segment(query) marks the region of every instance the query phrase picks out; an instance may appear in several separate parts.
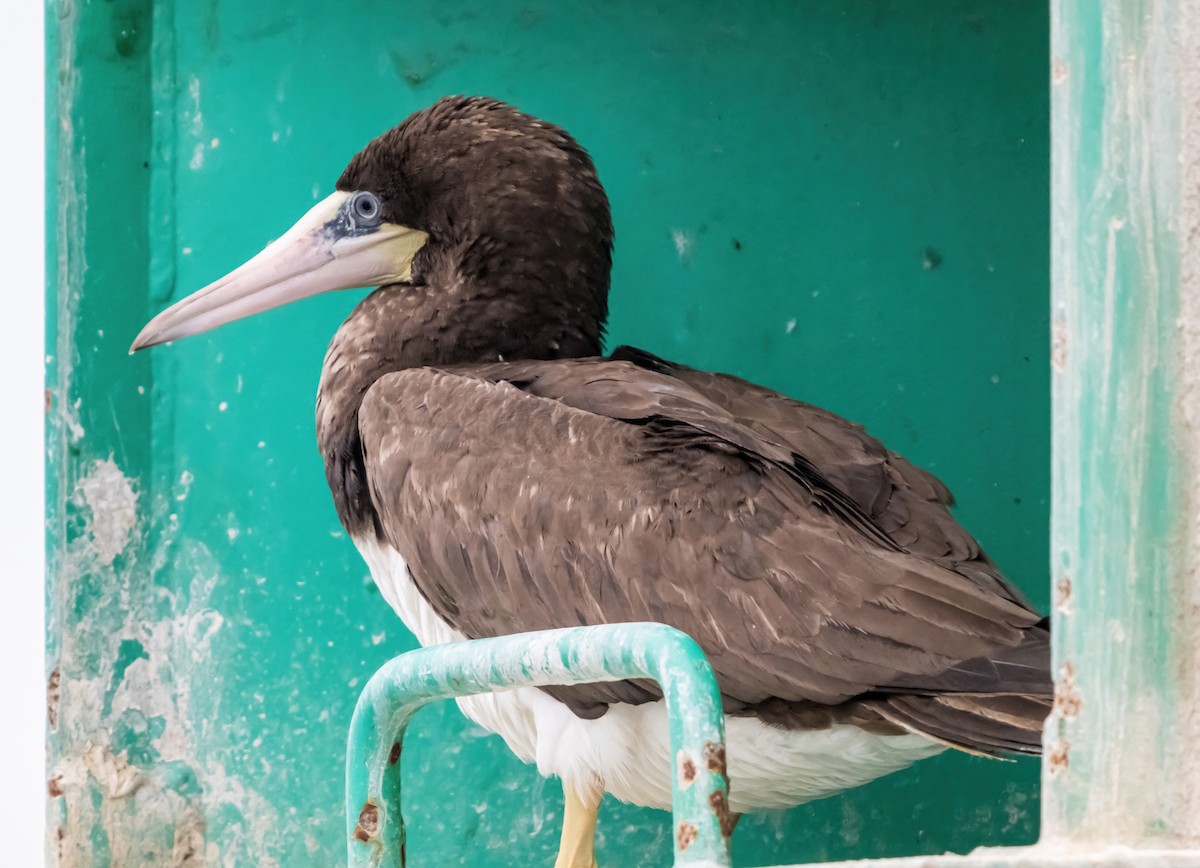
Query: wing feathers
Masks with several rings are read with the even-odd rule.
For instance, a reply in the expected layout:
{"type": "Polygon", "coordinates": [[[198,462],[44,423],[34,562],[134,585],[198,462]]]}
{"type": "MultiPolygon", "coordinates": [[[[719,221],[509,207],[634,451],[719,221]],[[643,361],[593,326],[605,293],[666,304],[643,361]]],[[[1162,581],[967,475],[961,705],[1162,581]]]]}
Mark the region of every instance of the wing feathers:
{"type": "MultiPolygon", "coordinates": [[[[1005,681],[1004,673],[1034,671],[1036,654],[1004,660],[1038,621],[945,509],[950,495],[938,481],[885,450],[855,425],[763,390],[741,399],[733,381],[640,357],[640,362],[595,360],[512,363],[457,370],[415,369],[385,376],[370,388],[359,411],[370,494],[386,539],[403,554],[420,590],[439,613],[466,635],[477,637],[553,627],[647,619],[667,622],[693,635],[709,655],[731,709],[767,702],[836,704],[880,689],[931,693],[1005,681]]],[[[979,717],[981,706],[930,705],[923,696],[907,705],[890,696],[879,713],[895,724],[918,728],[955,744],[968,741],[956,729],[979,717]]],[[[554,689],[582,715],[602,714],[604,703],[644,701],[655,694],[648,686],[624,683],[554,689]]],[[[1026,743],[999,728],[986,743],[1026,743]]]]}

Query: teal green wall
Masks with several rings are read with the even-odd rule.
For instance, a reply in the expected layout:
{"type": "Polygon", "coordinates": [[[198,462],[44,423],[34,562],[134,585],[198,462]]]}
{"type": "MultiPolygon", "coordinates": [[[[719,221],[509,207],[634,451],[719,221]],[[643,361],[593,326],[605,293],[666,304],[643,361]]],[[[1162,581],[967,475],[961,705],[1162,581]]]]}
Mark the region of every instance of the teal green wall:
{"type": "MultiPolygon", "coordinates": [[[[492,94],[568,127],[591,150],[613,202],[617,236],[610,343],[630,342],[681,361],[745,375],[863,422],[893,448],[938,473],[960,497],[959,516],[1020,585],[1045,606],[1048,504],[1048,185],[1046,8],[1037,2],[577,3],[378,2],[58,0],[50,5],[53,162],[57,175],[50,349],[50,670],[58,669],[48,844],[62,865],[155,865],[202,855],[211,865],[326,865],[342,861],[342,743],[355,697],[371,670],[414,642],[376,592],[333,512],[314,445],[313,399],[325,344],[360,293],[326,296],[130,359],[125,349],[149,315],[251,256],[331,188],[346,160],[371,137],[448,92],[492,94]]],[[[1032,842],[1038,825],[1037,763],[999,763],[951,754],[826,802],[742,821],[733,843],[738,864],[755,865],[1032,842]]],[[[421,865],[551,864],[562,796],[449,706],[421,713],[405,753],[410,852],[421,865]]],[[[602,864],[666,864],[671,850],[667,815],[606,802],[599,829],[602,864]]]]}

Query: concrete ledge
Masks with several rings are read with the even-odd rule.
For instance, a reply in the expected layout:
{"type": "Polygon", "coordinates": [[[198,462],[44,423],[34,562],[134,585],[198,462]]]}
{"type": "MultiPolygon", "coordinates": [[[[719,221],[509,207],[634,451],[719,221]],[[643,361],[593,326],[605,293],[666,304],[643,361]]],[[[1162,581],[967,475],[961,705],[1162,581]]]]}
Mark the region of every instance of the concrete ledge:
{"type": "Polygon", "coordinates": [[[954,854],[817,863],[791,868],[1200,868],[1200,850],[1179,850],[1137,849],[1126,847],[1111,847],[1095,850],[1087,850],[1034,846],[1025,848],[982,848],[965,855],[954,854]]]}

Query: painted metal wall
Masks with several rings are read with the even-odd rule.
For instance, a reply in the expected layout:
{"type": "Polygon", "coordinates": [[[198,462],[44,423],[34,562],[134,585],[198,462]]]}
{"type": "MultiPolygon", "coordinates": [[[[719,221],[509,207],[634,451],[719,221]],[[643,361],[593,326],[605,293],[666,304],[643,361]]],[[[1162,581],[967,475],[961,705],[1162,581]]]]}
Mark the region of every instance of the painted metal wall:
{"type": "MultiPolygon", "coordinates": [[[[1048,425],[1048,269],[1047,14],[1042,2],[824,0],[800,4],[379,2],[52,0],[49,128],[54,179],[48,389],[50,482],[50,849],[60,865],[323,865],[340,863],[343,738],[357,692],[375,666],[414,643],[377,594],[333,513],[313,441],[313,397],[325,343],[360,293],[323,297],[132,359],[125,349],[148,315],[249,257],[330,189],[346,160],[369,138],[447,92],[493,94],[569,127],[591,150],[613,201],[617,235],[611,337],[686,362],[745,375],[863,422],[896,449],[939,474],[959,496],[959,516],[1038,603],[1047,603],[1048,425]]],[[[1037,767],[949,755],[827,802],[743,821],[733,842],[740,865],[922,852],[1034,840],[1038,816],[1037,767]]],[[[425,865],[550,864],[562,796],[449,706],[422,712],[404,752],[411,852],[425,865]]],[[[608,864],[663,864],[671,854],[667,815],[608,803],[601,816],[601,859],[608,864]]]]}

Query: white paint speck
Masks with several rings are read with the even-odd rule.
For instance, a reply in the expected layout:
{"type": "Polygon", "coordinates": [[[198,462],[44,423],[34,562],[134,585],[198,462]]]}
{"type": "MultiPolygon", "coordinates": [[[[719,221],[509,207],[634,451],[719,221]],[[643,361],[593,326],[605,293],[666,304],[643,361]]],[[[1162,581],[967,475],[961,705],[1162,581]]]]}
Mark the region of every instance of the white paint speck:
{"type": "Polygon", "coordinates": [[[694,238],[690,233],[683,229],[672,229],[671,234],[672,240],[679,258],[681,262],[686,262],[690,257],[694,247],[694,238]]]}
{"type": "Polygon", "coordinates": [[[272,142],[279,142],[281,137],[279,131],[274,131],[271,135],[272,142]]]}
{"type": "Polygon", "coordinates": [[[257,444],[257,447],[261,449],[261,448],[265,448],[266,444],[265,441],[264,441],[259,440],[257,444]]]}
{"type": "Polygon", "coordinates": [[[145,389],[144,385],[139,385],[137,388],[137,392],[140,396],[145,394],[145,389]]]}
{"type": "Polygon", "coordinates": [[[382,633],[372,634],[371,639],[372,645],[377,646],[386,640],[386,632],[380,632],[382,633]]]}
{"type": "Polygon", "coordinates": [[[191,255],[194,249],[189,246],[182,247],[182,255],[191,255]]]}
{"type": "Polygon", "coordinates": [[[210,140],[210,148],[215,150],[219,147],[220,143],[220,138],[215,137],[210,140]]]}
{"type": "Polygon", "coordinates": [[[236,378],[236,393],[241,394],[243,389],[243,385],[244,385],[242,376],[239,374],[236,378]]]}
{"type": "Polygon", "coordinates": [[[227,528],[227,536],[230,542],[232,542],[236,540],[240,533],[239,529],[232,527],[227,528]]]}
{"type": "Polygon", "coordinates": [[[69,433],[72,443],[76,443],[84,437],[86,432],[80,421],[79,413],[81,406],[81,398],[77,398],[72,404],[63,404],[60,416],[64,425],[69,433]]]}
{"type": "Polygon", "coordinates": [[[785,328],[785,334],[791,334],[795,329],[797,322],[796,318],[792,318],[787,321],[785,328]]]}
{"type": "Polygon", "coordinates": [[[990,378],[991,384],[998,384],[1000,381],[1000,376],[997,374],[993,374],[990,378]]]}
{"type": "Polygon", "coordinates": [[[228,402],[223,401],[218,404],[218,408],[219,412],[225,412],[228,408],[228,402]]]}
{"type": "Polygon", "coordinates": [[[188,89],[192,104],[191,111],[191,130],[193,135],[197,136],[201,135],[203,128],[203,120],[200,105],[200,81],[195,75],[189,76],[188,89]]]}
{"type": "Polygon", "coordinates": [[[205,147],[202,142],[196,144],[191,158],[189,162],[189,168],[194,171],[201,169],[204,162],[204,151],[205,147]]]}

